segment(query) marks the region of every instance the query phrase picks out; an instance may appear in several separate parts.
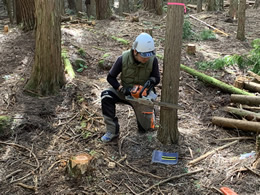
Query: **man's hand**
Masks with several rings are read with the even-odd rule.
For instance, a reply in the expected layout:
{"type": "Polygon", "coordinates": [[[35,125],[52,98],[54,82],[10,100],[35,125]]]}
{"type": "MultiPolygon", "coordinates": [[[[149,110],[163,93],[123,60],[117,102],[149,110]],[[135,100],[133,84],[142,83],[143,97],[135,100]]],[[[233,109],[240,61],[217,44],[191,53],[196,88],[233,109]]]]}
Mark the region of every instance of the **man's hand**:
{"type": "Polygon", "coordinates": [[[152,79],[148,79],[144,85],[144,88],[150,88],[152,86],[153,87],[155,83],[156,82],[152,79]]]}
{"type": "Polygon", "coordinates": [[[130,87],[126,88],[122,86],[121,85],[118,89],[119,92],[124,94],[126,96],[131,95],[131,88],[130,87]]]}

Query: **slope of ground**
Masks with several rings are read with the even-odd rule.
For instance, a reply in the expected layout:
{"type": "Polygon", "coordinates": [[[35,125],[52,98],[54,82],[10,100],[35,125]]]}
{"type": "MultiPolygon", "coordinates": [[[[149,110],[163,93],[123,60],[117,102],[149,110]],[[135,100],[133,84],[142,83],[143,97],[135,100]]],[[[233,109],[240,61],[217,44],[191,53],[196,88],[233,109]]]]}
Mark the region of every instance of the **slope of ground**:
{"type": "MultiPolygon", "coordinates": [[[[130,48],[133,40],[143,29],[153,27],[153,34],[157,47],[157,52],[163,55],[165,26],[165,17],[157,16],[139,10],[140,23],[131,23],[128,18],[117,17],[115,20],[97,21],[95,27],[84,24],[62,24],[63,48],[67,50],[72,62],[80,57],[85,59],[88,67],[81,73],[77,73],[76,79],[67,83],[58,96],[33,98],[23,93],[23,87],[30,74],[30,70],[33,63],[34,41],[32,32],[24,33],[13,27],[8,34],[0,33],[0,115],[9,115],[14,116],[15,124],[12,128],[12,135],[8,137],[2,137],[0,143],[0,189],[3,194],[136,194],[144,192],[148,194],[219,194],[218,189],[223,186],[228,186],[238,193],[243,195],[260,194],[259,176],[241,167],[250,166],[254,159],[250,158],[243,160],[239,159],[239,155],[254,150],[255,140],[243,140],[211,155],[193,166],[188,166],[188,162],[205,153],[231,141],[221,141],[217,139],[244,136],[255,136],[255,134],[236,130],[228,130],[217,127],[211,124],[211,117],[215,115],[222,116],[228,116],[219,109],[229,104],[229,95],[203,83],[181,71],[179,95],[179,102],[185,109],[178,112],[180,137],[179,143],[167,146],[162,145],[156,138],[156,131],[143,134],[138,133],[134,113],[130,107],[118,105],[117,111],[121,127],[119,139],[105,145],[99,140],[105,130],[100,107],[100,92],[108,86],[106,79],[109,66],[105,69],[98,65],[105,53],[109,54],[105,65],[112,64],[124,50],[130,48]],[[66,162],[72,155],[84,152],[89,153],[95,157],[93,163],[94,170],[84,178],[71,179],[66,173],[66,162]],[[179,153],[179,159],[177,165],[166,165],[150,162],[154,150],[179,153]],[[168,178],[179,175],[183,175],[178,178],[170,180],[147,191],[153,185],[168,178]],[[123,38],[129,41],[130,45],[124,45],[111,38],[113,36],[123,38]],[[85,57],[80,56],[78,51],[81,47],[86,53],[85,57]],[[109,162],[116,162],[116,167],[112,168],[107,167],[109,162]],[[186,177],[185,174],[197,170],[203,170],[186,177]]],[[[195,16],[216,27],[230,34],[230,38],[219,34],[216,41],[183,41],[182,63],[193,68],[196,61],[214,59],[224,55],[237,53],[241,54],[250,52],[250,41],[260,36],[259,31],[260,17],[257,10],[250,8],[247,11],[247,41],[241,42],[235,39],[236,23],[230,24],[224,22],[226,13],[200,13],[195,16]],[[197,47],[197,56],[187,56],[185,50],[187,43],[194,43],[197,47]]],[[[233,83],[236,74],[243,74],[240,70],[233,68],[234,75],[223,71],[213,71],[208,74],[228,83],[233,83]]],[[[206,27],[190,18],[194,31],[199,31],[206,27]]],[[[159,59],[161,72],[163,60],[159,59]]],[[[157,123],[159,123],[159,112],[157,112],[157,123]]],[[[157,88],[160,95],[161,83],[157,88]]],[[[1,26],[8,21],[1,20],[1,26]]]]}

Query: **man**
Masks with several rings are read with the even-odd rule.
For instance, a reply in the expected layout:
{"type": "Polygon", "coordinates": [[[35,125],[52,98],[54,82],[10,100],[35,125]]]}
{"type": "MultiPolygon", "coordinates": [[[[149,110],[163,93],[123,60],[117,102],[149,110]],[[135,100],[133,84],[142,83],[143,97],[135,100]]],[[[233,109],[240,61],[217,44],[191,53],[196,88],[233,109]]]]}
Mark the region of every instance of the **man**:
{"type": "Polygon", "coordinates": [[[117,60],[112,67],[107,76],[107,80],[112,87],[105,90],[101,93],[102,111],[107,132],[105,134],[101,139],[104,142],[110,142],[114,138],[119,136],[119,128],[118,119],[116,115],[115,105],[118,103],[122,103],[127,104],[132,106],[135,112],[137,120],[138,128],[140,132],[145,132],[150,129],[154,129],[154,119],[155,121],[154,108],[152,107],[143,105],[126,99],[125,96],[131,96],[131,92],[130,92],[134,85],[139,85],[146,86],[152,88],[160,82],[160,76],[157,57],[156,59],[155,54],[155,48],[153,38],[149,34],[145,33],[141,33],[136,39],[133,44],[132,49],[124,52],[117,60]],[[120,73],[121,81],[121,85],[117,79],[117,78],[120,73]]]}

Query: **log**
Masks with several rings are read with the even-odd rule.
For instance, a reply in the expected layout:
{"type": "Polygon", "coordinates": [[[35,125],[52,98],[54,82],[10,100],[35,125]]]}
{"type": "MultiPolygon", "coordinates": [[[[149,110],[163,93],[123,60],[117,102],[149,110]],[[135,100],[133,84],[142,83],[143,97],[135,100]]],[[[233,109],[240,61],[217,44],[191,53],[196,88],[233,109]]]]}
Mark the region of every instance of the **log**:
{"type": "Polygon", "coordinates": [[[248,91],[256,92],[260,92],[260,84],[253,82],[252,82],[246,81],[248,82],[244,82],[244,88],[250,90],[248,91]]]}
{"type": "Polygon", "coordinates": [[[238,116],[243,117],[250,121],[260,121],[260,114],[258,113],[253,112],[242,109],[231,107],[224,107],[223,110],[230,113],[234,114],[238,116]]]}
{"type": "Polygon", "coordinates": [[[196,46],[193,44],[188,44],[187,47],[187,53],[190,55],[195,55],[196,51],[196,46]]]}
{"type": "Polygon", "coordinates": [[[238,89],[243,89],[244,87],[244,83],[247,79],[244,77],[238,76],[240,77],[237,77],[233,85],[235,87],[240,88],[238,89]]]}
{"type": "Polygon", "coordinates": [[[67,166],[67,171],[70,176],[75,178],[79,178],[81,177],[86,173],[92,169],[90,164],[93,157],[91,155],[84,153],[82,154],[81,154],[71,157],[67,166]]]}
{"type": "Polygon", "coordinates": [[[251,71],[248,71],[248,74],[253,77],[259,82],[260,82],[260,76],[251,71]]]}
{"type": "Polygon", "coordinates": [[[4,27],[4,31],[6,34],[9,30],[9,29],[8,25],[5,25],[4,27]]]}
{"type": "Polygon", "coordinates": [[[246,105],[241,105],[241,108],[248,110],[250,110],[254,112],[260,112],[260,107],[254,107],[246,105]]]}
{"type": "Polygon", "coordinates": [[[246,104],[244,105],[259,106],[260,104],[260,96],[251,96],[243,95],[231,94],[231,102],[235,103],[246,104]]]}
{"type": "Polygon", "coordinates": [[[212,119],[212,123],[221,127],[223,127],[235,129],[240,129],[240,130],[256,132],[260,133],[260,124],[259,122],[245,121],[235,119],[231,119],[222,117],[213,117],[212,119]]]}
{"type": "Polygon", "coordinates": [[[67,54],[66,50],[62,50],[62,55],[61,53],[62,57],[63,61],[64,61],[65,71],[67,73],[71,80],[75,78],[75,73],[73,68],[67,55],[67,54]]]}
{"type": "Polygon", "coordinates": [[[244,91],[233,86],[227,84],[214,78],[188,67],[181,64],[180,67],[182,70],[192,75],[197,77],[199,79],[210,84],[230,93],[240,94],[244,95],[253,96],[255,95],[248,92],[244,91]]]}

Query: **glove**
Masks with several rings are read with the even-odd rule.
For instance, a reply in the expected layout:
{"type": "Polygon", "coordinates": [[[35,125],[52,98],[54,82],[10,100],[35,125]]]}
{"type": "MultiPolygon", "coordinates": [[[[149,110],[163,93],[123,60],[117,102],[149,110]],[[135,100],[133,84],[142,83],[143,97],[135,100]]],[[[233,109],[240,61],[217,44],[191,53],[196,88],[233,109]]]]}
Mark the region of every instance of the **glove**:
{"type": "Polygon", "coordinates": [[[149,87],[154,86],[155,82],[153,79],[148,79],[145,83],[143,87],[146,88],[151,88],[149,87]]]}
{"type": "Polygon", "coordinates": [[[119,90],[119,92],[124,94],[126,96],[131,95],[131,88],[130,87],[126,88],[125,87],[121,87],[119,90]]]}

